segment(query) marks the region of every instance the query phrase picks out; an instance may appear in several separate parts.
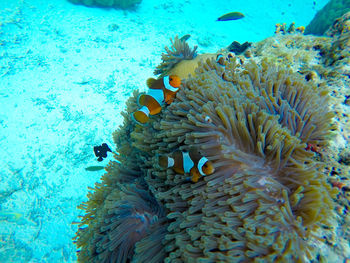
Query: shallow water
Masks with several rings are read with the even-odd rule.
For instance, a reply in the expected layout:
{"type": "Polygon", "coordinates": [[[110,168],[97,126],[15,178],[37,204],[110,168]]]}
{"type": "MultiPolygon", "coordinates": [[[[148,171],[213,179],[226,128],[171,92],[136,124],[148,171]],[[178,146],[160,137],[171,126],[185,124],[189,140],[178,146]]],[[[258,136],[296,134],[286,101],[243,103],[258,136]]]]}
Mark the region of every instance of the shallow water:
{"type": "Polygon", "coordinates": [[[170,45],[169,38],[190,34],[189,45],[198,45],[199,53],[214,52],[229,45],[233,41],[259,41],[274,34],[274,24],[284,22],[288,24],[295,20],[296,25],[307,25],[317,11],[323,7],[327,1],[251,1],[222,1],[221,5],[214,1],[143,0],[141,4],[132,10],[92,8],[72,4],[65,0],[1,0],[0,5],[0,141],[1,145],[0,198],[0,262],[76,262],[76,248],[72,241],[78,227],[71,223],[77,221],[82,212],[75,207],[85,200],[89,187],[100,180],[103,170],[87,171],[85,167],[108,164],[111,155],[101,163],[96,161],[92,148],[105,142],[113,148],[111,133],[123,122],[120,113],[124,108],[126,100],[135,89],[146,90],[145,80],[153,75],[154,68],[159,64],[164,47],[170,45]],[[221,22],[214,21],[221,15],[232,11],[239,11],[245,14],[245,19],[221,22]]]}

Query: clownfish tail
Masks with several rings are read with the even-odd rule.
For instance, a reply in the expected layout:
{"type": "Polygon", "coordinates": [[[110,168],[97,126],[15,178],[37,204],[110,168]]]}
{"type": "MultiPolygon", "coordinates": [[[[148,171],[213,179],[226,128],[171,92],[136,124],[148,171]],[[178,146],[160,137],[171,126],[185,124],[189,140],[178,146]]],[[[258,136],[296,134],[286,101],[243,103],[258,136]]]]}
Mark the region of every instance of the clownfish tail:
{"type": "Polygon", "coordinates": [[[172,157],[164,156],[159,156],[158,159],[159,166],[164,169],[169,168],[174,166],[174,159],[172,157]]]}
{"type": "Polygon", "coordinates": [[[132,120],[138,124],[143,125],[144,125],[148,122],[149,118],[149,114],[150,112],[146,106],[142,106],[139,110],[134,112],[131,116],[132,120]]]}
{"type": "Polygon", "coordinates": [[[156,79],[154,78],[148,78],[146,81],[146,86],[147,84],[148,88],[151,88],[154,84],[156,81],[156,79]]]}
{"type": "Polygon", "coordinates": [[[168,166],[168,157],[166,156],[158,156],[158,162],[160,167],[164,169],[166,169],[168,166]]]}

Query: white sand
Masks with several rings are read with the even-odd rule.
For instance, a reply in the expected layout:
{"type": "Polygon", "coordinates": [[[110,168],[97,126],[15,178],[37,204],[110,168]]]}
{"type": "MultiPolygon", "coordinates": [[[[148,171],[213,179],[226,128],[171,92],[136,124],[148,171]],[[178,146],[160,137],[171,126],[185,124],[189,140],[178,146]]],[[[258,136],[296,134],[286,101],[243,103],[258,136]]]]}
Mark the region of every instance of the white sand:
{"type": "MultiPolygon", "coordinates": [[[[145,82],[159,62],[164,45],[170,45],[169,38],[177,35],[191,34],[190,45],[199,44],[198,52],[214,52],[236,40],[240,42],[261,40],[273,34],[275,23],[296,21],[296,25],[305,25],[314,17],[313,1],[250,1],[220,1],[226,3],[218,6],[215,1],[187,0],[183,1],[145,0],[133,11],[92,8],[74,5],[64,0],[0,0],[0,141],[1,145],[0,196],[0,262],[74,262],[76,248],[72,241],[77,226],[72,224],[82,212],[75,207],[86,199],[87,188],[99,180],[104,171],[88,172],[83,169],[91,165],[106,165],[109,159],[98,164],[91,148],[104,142],[114,149],[111,134],[123,122],[120,114],[126,100],[135,88],[146,89],[145,82]],[[242,20],[226,22],[216,22],[217,17],[231,11],[241,11],[247,16],[242,20]]],[[[321,8],[327,1],[317,1],[317,9],[321,8]]]]}

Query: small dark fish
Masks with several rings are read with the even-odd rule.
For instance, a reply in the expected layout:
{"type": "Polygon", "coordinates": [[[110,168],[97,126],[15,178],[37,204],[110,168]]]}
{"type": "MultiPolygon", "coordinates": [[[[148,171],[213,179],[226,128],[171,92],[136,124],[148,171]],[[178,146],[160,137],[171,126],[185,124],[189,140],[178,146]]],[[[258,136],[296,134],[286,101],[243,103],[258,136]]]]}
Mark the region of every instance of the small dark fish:
{"type": "Polygon", "coordinates": [[[106,143],[104,143],[100,146],[94,146],[93,148],[95,156],[99,158],[97,160],[100,162],[105,158],[107,157],[107,152],[112,152],[111,150],[106,143]]]}
{"type": "Polygon", "coordinates": [[[244,17],[244,14],[243,14],[239,12],[232,12],[225,14],[221,16],[216,20],[219,21],[223,21],[236,20],[240,19],[244,17]]]}
{"type": "Polygon", "coordinates": [[[181,42],[187,41],[190,37],[190,34],[185,34],[187,35],[182,36],[180,39],[181,42]]]}
{"type": "Polygon", "coordinates": [[[99,171],[104,169],[104,166],[88,166],[90,167],[86,167],[85,170],[88,171],[99,171]]]}

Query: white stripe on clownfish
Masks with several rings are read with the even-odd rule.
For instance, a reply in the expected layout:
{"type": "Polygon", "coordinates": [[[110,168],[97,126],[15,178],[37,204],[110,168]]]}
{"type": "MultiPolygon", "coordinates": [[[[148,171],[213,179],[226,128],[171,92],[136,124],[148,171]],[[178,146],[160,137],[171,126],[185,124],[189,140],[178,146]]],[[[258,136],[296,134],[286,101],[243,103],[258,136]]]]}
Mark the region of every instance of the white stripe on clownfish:
{"type": "Polygon", "coordinates": [[[164,103],[164,94],[163,90],[159,89],[149,89],[148,93],[146,94],[154,98],[159,104],[161,107],[164,103]]]}
{"type": "Polygon", "coordinates": [[[216,62],[219,62],[220,58],[223,58],[223,55],[222,54],[218,54],[216,60],[216,62]]]}
{"type": "Polygon", "coordinates": [[[174,158],[170,157],[168,157],[168,166],[167,167],[169,168],[174,166],[175,162],[174,158]]]}
{"type": "Polygon", "coordinates": [[[190,170],[193,168],[194,164],[194,163],[191,158],[189,154],[189,152],[182,152],[183,158],[183,165],[184,173],[190,173],[190,170]]]}
{"type": "Polygon", "coordinates": [[[206,157],[202,157],[199,161],[197,167],[201,175],[204,176],[206,175],[203,171],[202,169],[204,164],[208,161],[209,161],[206,157]]]}
{"type": "Polygon", "coordinates": [[[146,106],[143,106],[138,110],[143,112],[147,115],[145,116],[149,116],[150,111],[149,110],[146,106]]]}
{"type": "Polygon", "coordinates": [[[216,61],[221,67],[225,67],[225,58],[222,54],[218,54],[216,60],[216,61]]]}
{"type": "Polygon", "coordinates": [[[176,88],[170,85],[169,78],[169,76],[165,76],[163,79],[163,83],[165,88],[170,91],[175,92],[176,92],[180,89],[178,88],[176,88]]]}

